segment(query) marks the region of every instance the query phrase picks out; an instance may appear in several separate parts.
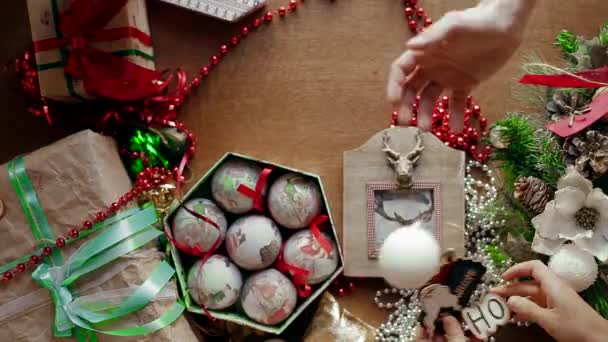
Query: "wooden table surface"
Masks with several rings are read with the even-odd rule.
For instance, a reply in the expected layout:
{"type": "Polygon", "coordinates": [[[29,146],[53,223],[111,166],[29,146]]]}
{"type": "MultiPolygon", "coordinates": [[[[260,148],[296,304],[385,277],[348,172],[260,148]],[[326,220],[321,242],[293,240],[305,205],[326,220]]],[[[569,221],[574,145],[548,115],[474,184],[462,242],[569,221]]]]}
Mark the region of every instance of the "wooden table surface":
{"type": "MultiPolygon", "coordinates": [[[[322,178],[339,232],[349,227],[342,227],[342,188],[342,155],[343,151],[360,145],[376,132],[386,127],[390,109],[385,100],[385,81],[390,62],[402,51],[404,41],[411,37],[402,13],[401,0],[307,0],[295,14],[284,20],[276,18],[272,24],[261,28],[262,32],[251,35],[234,50],[193,94],[181,111],[181,118],[200,138],[199,151],[192,165],[194,175],[200,175],[228,150],[238,152],[319,174],[322,178]]],[[[555,35],[563,28],[588,36],[595,34],[601,24],[608,20],[608,4],[603,0],[558,1],[539,0],[522,46],[505,68],[475,91],[475,97],[488,117],[494,121],[519,107],[511,97],[515,76],[524,56],[535,53],[549,60],[559,60],[559,53],[552,45],[555,35]]],[[[217,21],[158,1],[150,0],[148,5],[158,69],[181,67],[192,73],[207,62],[220,43],[227,40],[240,26],[217,21]]],[[[44,121],[27,113],[14,82],[0,82],[0,131],[1,135],[0,162],[47,144],[73,131],[73,127],[49,128],[44,121]]],[[[0,58],[8,61],[29,46],[31,39],[25,1],[3,1],[0,7],[0,58]]],[[[374,326],[383,322],[386,316],[373,305],[373,293],[383,285],[381,281],[364,281],[354,295],[340,299],[344,306],[374,326]]],[[[421,4],[434,20],[450,10],[472,6],[476,0],[421,0],[421,4]]],[[[499,339],[529,341],[550,340],[537,330],[509,329],[499,339]]],[[[269,0],[272,9],[288,0],[269,0]]]]}

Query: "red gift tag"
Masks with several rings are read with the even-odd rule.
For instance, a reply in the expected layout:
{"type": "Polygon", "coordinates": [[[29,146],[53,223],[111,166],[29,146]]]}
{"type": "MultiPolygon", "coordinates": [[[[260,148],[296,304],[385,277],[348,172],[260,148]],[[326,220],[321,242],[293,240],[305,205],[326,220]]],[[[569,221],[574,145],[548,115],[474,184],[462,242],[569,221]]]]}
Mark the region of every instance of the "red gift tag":
{"type": "Polygon", "coordinates": [[[545,127],[554,133],[562,137],[567,137],[575,134],[587,128],[607,114],[608,114],[608,92],[604,92],[595,98],[589,105],[589,112],[582,115],[576,115],[573,119],[567,117],[556,123],[548,123],[545,127]]]}

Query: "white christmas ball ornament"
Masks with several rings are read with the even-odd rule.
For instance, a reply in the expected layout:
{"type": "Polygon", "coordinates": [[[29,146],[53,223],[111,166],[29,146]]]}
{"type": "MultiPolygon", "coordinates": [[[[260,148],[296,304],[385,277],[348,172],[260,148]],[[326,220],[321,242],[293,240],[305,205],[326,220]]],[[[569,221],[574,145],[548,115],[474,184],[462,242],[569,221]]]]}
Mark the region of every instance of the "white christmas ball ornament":
{"type": "Polygon", "coordinates": [[[240,185],[245,186],[252,190],[255,190],[262,169],[254,162],[243,160],[230,160],[222,164],[215,172],[212,178],[211,185],[212,196],[219,205],[225,210],[234,214],[243,214],[253,210],[254,199],[245,195],[238,191],[240,185]]]}
{"type": "Polygon", "coordinates": [[[229,256],[237,265],[246,270],[260,270],[269,266],[274,262],[280,251],[282,243],[282,238],[279,230],[276,224],[270,219],[264,216],[258,215],[251,215],[240,218],[231,225],[226,235],[226,247],[229,256]]]}
{"type": "Polygon", "coordinates": [[[232,305],[239,299],[240,293],[243,283],[241,274],[237,267],[226,257],[219,255],[213,255],[201,266],[202,260],[197,261],[191,268],[188,274],[188,289],[191,296],[198,304],[210,309],[223,309],[232,305]]]}
{"type": "Polygon", "coordinates": [[[598,274],[598,267],[594,257],[589,253],[585,251],[573,244],[569,244],[563,246],[556,254],[551,257],[548,264],[549,268],[563,280],[569,284],[575,291],[580,292],[588,288],[596,281],[598,274]]]}
{"type": "Polygon", "coordinates": [[[185,203],[184,206],[179,208],[173,220],[172,232],[175,240],[179,245],[193,249],[197,247],[203,252],[209,251],[219,237],[221,243],[225,237],[227,226],[227,221],[223,213],[212,201],[202,198],[194,198],[185,203]],[[186,208],[196,213],[213,221],[218,227],[215,226],[197,217],[190,212],[186,210],[186,208]]]}
{"type": "Polygon", "coordinates": [[[440,246],[432,234],[418,223],[416,223],[411,226],[400,228],[394,231],[387,237],[382,246],[379,255],[379,266],[386,281],[393,286],[399,288],[418,288],[426,283],[439,272],[441,255],[440,246]]]}
{"type": "Polygon", "coordinates": [[[290,237],[285,244],[284,252],[283,256],[286,263],[308,271],[306,278],[307,283],[312,284],[317,284],[323,282],[333,274],[338,266],[338,257],[337,246],[331,237],[327,234],[321,232],[321,238],[328,242],[330,246],[329,253],[323,248],[309,229],[299,231],[290,237]]]}
{"type": "Polygon", "coordinates": [[[268,209],[273,219],[280,225],[290,229],[301,229],[309,226],[312,222],[321,212],[323,204],[321,191],[317,182],[315,179],[296,173],[289,173],[280,177],[274,182],[270,188],[268,196],[268,209]]]}
{"type": "Polygon", "coordinates": [[[269,269],[259,272],[251,276],[245,283],[242,289],[241,298],[241,305],[247,316],[256,321],[263,324],[272,325],[282,322],[290,316],[296,306],[297,300],[297,290],[288,278],[278,271],[274,269],[269,269]]]}

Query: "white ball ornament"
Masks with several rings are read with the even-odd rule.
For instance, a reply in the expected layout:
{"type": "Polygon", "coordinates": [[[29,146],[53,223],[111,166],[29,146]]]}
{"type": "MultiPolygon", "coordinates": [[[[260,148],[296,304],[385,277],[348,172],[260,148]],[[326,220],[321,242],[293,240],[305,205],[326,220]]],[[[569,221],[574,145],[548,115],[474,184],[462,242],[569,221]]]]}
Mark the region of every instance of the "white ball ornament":
{"type": "Polygon", "coordinates": [[[439,272],[440,267],[441,251],[438,242],[430,232],[422,227],[420,223],[416,223],[411,226],[400,228],[394,231],[387,237],[382,246],[379,255],[379,266],[386,281],[394,287],[405,289],[421,287],[439,272]]]}
{"type": "Polygon", "coordinates": [[[189,248],[195,248],[198,246],[202,252],[208,252],[219,237],[221,242],[225,237],[227,226],[227,221],[223,213],[212,201],[202,198],[195,198],[186,202],[183,207],[179,208],[173,219],[172,231],[173,237],[179,245],[189,248]],[[195,216],[191,213],[187,211],[184,207],[202,216],[206,217],[215,223],[217,227],[195,216]]]}
{"type": "Polygon", "coordinates": [[[231,225],[226,235],[226,248],[229,256],[237,265],[246,270],[260,270],[269,266],[275,261],[280,251],[282,243],[282,238],[279,230],[276,224],[270,219],[264,216],[258,215],[251,215],[240,218],[231,225]]]}
{"type": "Polygon", "coordinates": [[[253,190],[255,190],[262,169],[254,162],[243,160],[230,160],[222,164],[215,172],[212,178],[211,185],[211,189],[213,197],[220,206],[228,212],[235,214],[243,214],[253,210],[254,200],[238,191],[239,185],[243,185],[253,190]]]}
{"type": "Polygon", "coordinates": [[[309,226],[312,222],[321,212],[323,204],[321,191],[316,180],[310,177],[295,173],[288,173],[278,178],[271,186],[268,195],[268,209],[273,219],[280,225],[290,229],[301,229],[309,226]]]}
{"type": "Polygon", "coordinates": [[[278,271],[274,269],[268,269],[257,273],[251,276],[244,284],[241,295],[241,305],[247,316],[256,321],[263,324],[272,325],[282,322],[290,316],[294,309],[297,303],[297,292],[295,287],[288,278],[278,271]]]}
{"type": "Polygon", "coordinates": [[[232,306],[239,298],[243,282],[241,274],[238,268],[226,257],[219,255],[213,255],[201,266],[202,260],[197,261],[191,268],[188,274],[188,288],[190,295],[198,304],[210,309],[223,309],[232,306]]]}
{"type": "Polygon", "coordinates": [[[329,254],[325,251],[309,229],[299,231],[290,237],[285,244],[283,256],[286,263],[308,271],[306,278],[307,284],[317,284],[323,282],[333,274],[338,266],[338,254],[336,244],[330,236],[322,232],[320,234],[331,246],[329,254]]]}
{"type": "Polygon", "coordinates": [[[580,292],[585,290],[591,286],[596,280],[598,275],[598,267],[593,255],[573,244],[569,244],[563,246],[556,254],[551,257],[548,266],[551,270],[572,287],[575,291],[580,292]]]}

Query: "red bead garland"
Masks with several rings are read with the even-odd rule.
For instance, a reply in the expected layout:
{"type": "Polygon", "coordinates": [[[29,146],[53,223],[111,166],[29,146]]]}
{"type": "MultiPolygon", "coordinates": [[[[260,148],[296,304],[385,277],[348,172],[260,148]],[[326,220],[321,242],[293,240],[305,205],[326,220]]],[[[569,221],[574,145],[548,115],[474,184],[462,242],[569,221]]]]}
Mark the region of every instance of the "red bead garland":
{"type": "MultiPolygon", "coordinates": [[[[41,255],[31,255],[27,264],[21,263],[11,270],[3,273],[1,281],[7,281],[13,279],[14,275],[18,273],[22,273],[30,266],[34,267],[38,265],[44,257],[52,254],[53,248],[63,248],[66,244],[66,239],[77,239],[82,231],[93,229],[94,223],[98,223],[103,221],[126,205],[132,200],[136,199],[146,188],[150,189],[152,185],[157,186],[164,183],[175,175],[175,173],[159,167],[155,168],[147,168],[140,172],[136,177],[135,186],[116,202],[112,203],[106,211],[99,211],[90,219],[84,220],[80,229],[71,229],[68,233],[68,238],[60,237],[56,239],[54,245],[43,247],[41,255]]],[[[194,144],[194,136],[189,132],[185,130],[188,140],[188,144],[194,144]]],[[[142,156],[138,153],[138,157],[142,156]]]]}

